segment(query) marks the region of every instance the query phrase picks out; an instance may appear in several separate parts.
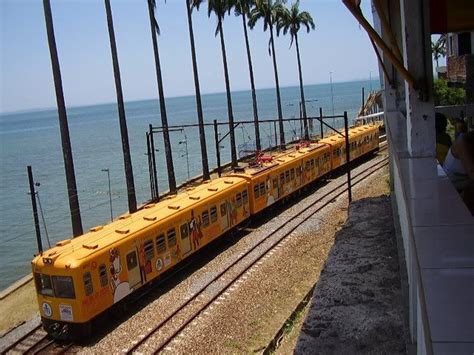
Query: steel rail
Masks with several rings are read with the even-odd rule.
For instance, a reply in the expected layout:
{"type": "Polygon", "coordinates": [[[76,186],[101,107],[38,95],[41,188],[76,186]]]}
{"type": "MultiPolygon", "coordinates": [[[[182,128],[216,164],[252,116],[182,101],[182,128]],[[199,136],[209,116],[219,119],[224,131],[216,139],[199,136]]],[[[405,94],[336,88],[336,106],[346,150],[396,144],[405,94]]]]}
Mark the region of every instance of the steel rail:
{"type": "MultiPolygon", "coordinates": [[[[301,214],[307,212],[308,206],[305,211],[300,211],[288,219],[265,237],[261,239],[258,243],[241,255],[233,262],[212,278],[209,282],[204,285],[192,296],[149,331],[149,333],[133,344],[131,348],[127,350],[127,354],[131,354],[143,344],[175,316],[193,301],[197,299],[201,293],[228,271],[240,263],[245,258],[257,248],[293,221],[302,218],[301,214]]],[[[170,337],[155,350],[155,353],[167,346],[172,339],[194,319],[209,305],[227,289],[245,272],[259,260],[270,250],[277,245],[273,245],[241,272],[234,280],[229,283],[209,301],[197,312],[191,317],[170,337]]],[[[326,193],[308,207],[313,207],[327,197],[333,194],[337,190],[346,186],[346,182],[343,182],[330,191],[326,193]]],[[[343,190],[334,196],[327,202],[309,215],[307,219],[329,204],[329,202],[346,192],[348,188],[344,188],[343,190]]],[[[387,164],[383,164],[374,171],[365,175],[360,179],[354,182],[354,185],[358,184],[374,172],[387,164]]],[[[384,158],[367,169],[371,169],[385,162],[389,158],[384,158]]],[[[286,234],[276,242],[277,244],[295,230],[299,226],[295,226],[290,232],[286,234]]],[[[357,178],[364,174],[360,173],[354,177],[357,178]]]]}
{"type": "MultiPolygon", "coordinates": [[[[1,352],[2,355],[7,353],[15,348],[42,328],[41,324],[39,324],[18,339],[16,341],[9,345],[3,350],[1,352]]],[[[36,342],[34,346],[35,346],[40,342],[36,342]]],[[[28,350],[32,348],[31,346],[28,350]]]]}

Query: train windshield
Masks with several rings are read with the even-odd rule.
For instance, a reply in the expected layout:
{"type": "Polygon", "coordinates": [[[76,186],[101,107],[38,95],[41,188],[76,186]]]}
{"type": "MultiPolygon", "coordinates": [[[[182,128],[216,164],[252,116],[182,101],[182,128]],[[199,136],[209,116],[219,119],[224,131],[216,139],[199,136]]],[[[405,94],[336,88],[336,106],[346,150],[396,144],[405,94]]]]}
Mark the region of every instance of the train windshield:
{"type": "Polygon", "coordinates": [[[74,287],[72,277],[66,276],[52,276],[44,274],[35,273],[35,280],[37,291],[41,294],[47,296],[62,298],[68,298],[75,299],[75,294],[74,287]]]}
{"type": "Polygon", "coordinates": [[[73,282],[72,277],[66,276],[52,276],[53,285],[55,294],[56,297],[63,298],[75,298],[75,294],[73,282]]]}
{"type": "Polygon", "coordinates": [[[35,281],[37,290],[40,294],[48,296],[54,296],[54,292],[53,290],[51,278],[49,275],[43,274],[35,273],[35,281]]]}

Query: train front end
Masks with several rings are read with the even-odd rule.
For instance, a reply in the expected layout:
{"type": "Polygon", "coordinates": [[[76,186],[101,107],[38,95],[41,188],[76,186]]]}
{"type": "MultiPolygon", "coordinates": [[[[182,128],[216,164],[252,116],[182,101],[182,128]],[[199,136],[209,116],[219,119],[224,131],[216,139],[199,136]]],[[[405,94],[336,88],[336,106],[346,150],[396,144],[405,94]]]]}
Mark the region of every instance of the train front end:
{"type": "Polygon", "coordinates": [[[44,329],[51,335],[57,338],[72,336],[82,336],[82,333],[89,327],[88,320],[83,315],[80,302],[81,284],[77,280],[77,266],[72,262],[65,262],[60,258],[61,252],[61,247],[55,247],[35,257],[32,261],[32,269],[36,290],[38,305],[44,329]]]}

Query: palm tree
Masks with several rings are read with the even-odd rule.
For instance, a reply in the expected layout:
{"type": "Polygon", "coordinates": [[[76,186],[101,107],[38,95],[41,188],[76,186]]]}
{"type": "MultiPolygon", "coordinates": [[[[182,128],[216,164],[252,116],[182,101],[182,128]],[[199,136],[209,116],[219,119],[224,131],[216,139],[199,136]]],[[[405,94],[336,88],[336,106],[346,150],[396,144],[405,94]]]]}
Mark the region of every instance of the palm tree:
{"type": "Polygon", "coordinates": [[[78,197],[73,158],[68,125],[67,115],[62,84],[62,80],[56,43],[51,9],[50,0],[43,0],[43,4],[51,62],[57,103],[60,132],[68,193],[73,234],[74,238],[83,234],[82,222],[78,197]]]}
{"type": "Polygon", "coordinates": [[[439,67],[439,58],[447,56],[446,55],[446,35],[441,35],[437,41],[431,43],[431,48],[433,55],[434,58],[436,62],[436,67],[439,67]]]}
{"type": "Polygon", "coordinates": [[[105,4],[111,50],[117,99],[118,111],[124,161],[129,211],[131,214],[137,210],[137,205],[135,192],[133,172],[130,151],[126,118],[125,113],[123,96],[120,72],[115,36],[113,22],[110,0],[104,0],[105,4]]]}
{"type": "Polygon", "coordinates": [[[299,10],[299,0],[292,4],[291,9],[285,8],[281,13],[277,23],[277,33],[278,35],[282,29],[285,36],[289,30],[291,38],[290,48],[295,41],[299,75],[300,90],[302,110],[304,123],[305,139],[309,139],[307,117],[304,93],[303,79],[302,72],[299,46],[298,37],[298,33],[302,25],[305,26],[308,33],[316,28],[312,17],[308,12],[299,10]]]}
{"type": "Polygon", "coordinates": [[[274,41],[274,33],[273,29],[277,22],[279,16],[284,7],[285,0],[255,0],[255,6],[251,11],[249,15],[249,20],[248,24],[252,30],[259,19],[263,19],[263,28],[265,32],[268,28],[270,30],[269,53],[273,58],[274,73],[276,86],[277,104],[280,135],[280,145],[284,147],[285,142],[282,110],[280,92],[278,74],[274,41]]]}
{"type": "MultiPolygon", "coordinates": [[[[215,32],[215,36],[220,35],[221,48],[224,70],[225,81],[227,98],[228,114],[229,127],[231,150],[231,158],[233,167],[237,166],[237,158],[235,138],[233,113],[231,93],[227,62],[223,28],[223,22],[225,14],[229,11],[230,8],[228,0],[208,0],[208,16],[210,17],[213,12],[216,15],[218,22],[215,32]]],[[[203,2],[198,0],[193,2],[193,7],[199,9],[199,5],[203,2]]]]}
{"type": "Polygon", "coordinates": [[[170,193],[176,193],[176,182],[173,163],[170,140],[168,128],[167,114],[166,110],[164,92],[159,53],[157,38],[157,34],[160,35],[160,29],[156,20],[155,16],[156,0],[147,0],[148,6],[150,23],[156,71],[159,95],[160,107],[160,113],[162,124],[166,160],[170,193]]]}
{"type": "Polygon", "coordinates": [[[253,106],[254,122],[255,130],[256,146],[256,150],[259,151],[261,150],[260,136],[257,101],[253,69],[252,61],[249,42],[248,36],[247,25],[247,17],[250,12],[251,8],[255,5],[255,0],[230,0],[231,4],[234,8],[235,16],[242,16],[242,21],[244,32],[245,42],[246,46],[248,63],[252,95],[253,106]]]}
{"type": "Polygon", "coordinates": [[[199,130],[200,136],[201,152],[203,175],[203,180],[209,180],[210,178],[207,151],[202,105],[198,72],[196,54],[192,21],[192,6],[197,6],[204,0],[185,0],[187,9],[188,26],[190,39],[191,50],[193,66],[194,81],[195,85],[196,103],[198,118],[199,130]]]}

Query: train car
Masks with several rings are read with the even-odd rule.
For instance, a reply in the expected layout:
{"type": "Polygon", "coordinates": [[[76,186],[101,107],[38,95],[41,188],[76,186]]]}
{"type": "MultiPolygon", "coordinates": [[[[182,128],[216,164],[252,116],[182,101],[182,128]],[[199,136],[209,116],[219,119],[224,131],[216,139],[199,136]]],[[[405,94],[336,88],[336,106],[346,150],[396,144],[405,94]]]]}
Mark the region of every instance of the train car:
{"type": "Polygon", "coordinates": [[[58,242],[55,247],[34,258],[32,265],[41,317],[45,328],[52,334],[57,334],[67,326],[80,333],[89,329],[89,321],[145,284],[151,281],[187,257],[245,220],[250,217],[249,194],[247,180],[237,177],[227,177],[214,180],[194,188],[190,188],[175,196],[147,206],[136,213],[123,215],[109,225],[92,228],[89,232],[79,237],[58,242]]]}
{"type": "MultiPolygon", "coordinates": [[[[253,215],[296,192],[345,163],[345,141],[341,136],[333,135],[316,142],[306,142],[292,146],[283,151],[261,156],[252,163],[237,169],[227,175],[181,191],[176,195],[164,198],[160,202],[149,204],[133,214],[126,214],[105,226],[94,227],[90,231],[79,237],[58,242],[55,247],[36,256],[32,262],[32,267],[43,326],[50,334],[57,335],[67,329],[80,333],[90,331],[90,320],[113,306],[144,285],[154,280],[174,266],[220,236],[244,222],[253,215]]],[[[352,128],[349,135],[351,161],[378,148],[378,125],[368,125],[352,128]]]]}

